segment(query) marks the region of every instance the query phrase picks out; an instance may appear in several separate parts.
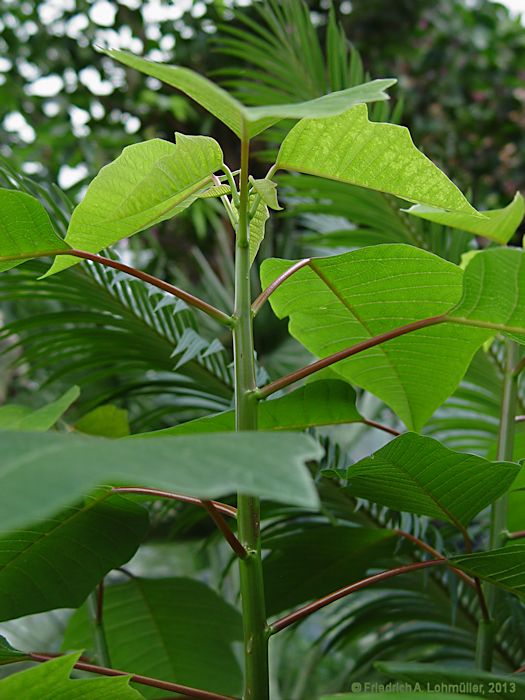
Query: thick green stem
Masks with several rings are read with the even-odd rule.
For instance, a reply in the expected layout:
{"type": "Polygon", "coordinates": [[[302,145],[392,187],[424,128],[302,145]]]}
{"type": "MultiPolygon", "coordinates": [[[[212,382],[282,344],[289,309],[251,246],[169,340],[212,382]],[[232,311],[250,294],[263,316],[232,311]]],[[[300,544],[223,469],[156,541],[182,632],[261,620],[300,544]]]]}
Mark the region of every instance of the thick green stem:
{"type": "MultiPolygon", "coordinates": [[[[238,535],[248,555],[239,561],[244,635],[245,669],[244,700],[269,700],[268,641],[261,556],[259,499],[239,493],[237,506],[238,535]]],[[[249,142],[246,137],[242,139],[241,158],[239,218],[236,238],[234,331],[236,431],[257,430],[257,401],[255,395],[255,369],[250,286],[248,171],[249,142]]]]}
{"type": "MultiPolygon", "coordinates": [[[[517,382],[515,371],[518,358],[518,346],[513,340],[505,339],[506,353],[502,397],[497,450],[497,460],[502,461],[512,461],[514,444],[515,422],[516,412],[517,382]]],[[[494,619],[501,593],[496,587],[489,585],[486,592],[487,605],[490,616],[490,621],[481,623],[478,634],[476,660],[479,668],[490,672],[492,666],[495,631],[494,626],[494,619]]],[[[505,544],[507,536],[507,519],[508,497],[506,494],[492,505],[491,520],[490,549],[495,549],[501,547],[505,544]]]]}
{"type": "Polygon", "coordinates": [[[111,662],[105,632],[103,621],[103,582],[90,595],[87,602],[89,616],[92,632],[93,646],[98,663],[107,667],[111,667],[111,662]]]}

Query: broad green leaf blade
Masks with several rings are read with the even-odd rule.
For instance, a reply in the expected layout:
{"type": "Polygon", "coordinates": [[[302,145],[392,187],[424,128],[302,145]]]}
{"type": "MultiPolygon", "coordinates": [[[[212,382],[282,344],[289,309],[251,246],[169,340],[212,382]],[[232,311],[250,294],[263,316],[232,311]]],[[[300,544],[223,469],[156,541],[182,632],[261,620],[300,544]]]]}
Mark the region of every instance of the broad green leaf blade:
{"type": "Polygon", "coordinates": [[[33,410],[25,406],[9,405],[0,407],[0,430],[15,430],[41,432],[49,430],[62,416],[79,396],[80,392],[79,387],[75,386],[69,389],[63,396],[51,403],[36,410],[33,410]]]}
{"type": "Polygon", "coordinates": [[[484,458],[450,450],[434,439],[407,432],[396,438],[370,456],[349,467],[345,475],[348,481],[348,490],[353,496],[365,498],[396,510],[414,513],[448,521],[463,529],[469,524],[473,517],[507,491],[519,471],[518,465],[507,462],[490,462],[484,458]]]}
{"type": "Polygon", "coordinates": [[[0,666],[21,661],[27,659],[27,654],[16,649],[2,636],[0,636],[0,666]]]}
{"type": "MultiPolygon", "coordinates": [[[[412,246],[390,244],[372,246],[338,256],[313,259],[311,264],[298,271],[271,295],[270,303],[278,318],[290,317],[289,329],[291,334],[316,356],[322,358],[370,338],[418,320],[446,313],[458,303],[462,296],[462,270],[449,262],[412,246]]],[[[419,430],[437,408],[457,387],[478,347],[490,336],[491,331],[448,324],[443,324],[419,330],[389,341],[333,365],[333,370],[350,382],[371,391],[387,403],[411,429],[419,430]]],[[[295,262],[271,259],[263,262],[261,269],[262,286],[266,287],[295,262]]]]}
{"type": "MultiPolygon", "coordinates": [[[[518,674],[489,673],[472,668],[460,668],[453,666],[439,666],[435,664],[420,663],[377,662],[374,667],[388,677],[427,688],[431,691],[443,687],[463,686],[469,692],[475,692],[477,697],[487,697],[496,700],[514,700],[525,695],[525,679],[518,674]],[[477,688],[483,688],[480,694],[477,688]]],[[[418,693],[413,694],[418,697],[418,693]]]]}
{"type": "Polygon", "coordinates": [[[365,577],[369,568],[382,566],[393,558],[397,535],[393,531],[342,526],[317,525],[304,528],[300,531],[287,531],[263,540],[263,549],[271,552],[263,560],[267,614],[273,615],[329,593],[335,590],[365,577]]]}
{"type": "Polygon", "coordinates": [[[525,343],[525,250],[516,248],[492,248],[479,252],[472,256],[465,270],[464,279],[464,293],[461,302],[447,315],[454,321],[471,325],[486,326],[495,332],[499,331],[509,335],[521,343],[525,343]]]}
{"type": "Polygon", "coordinates": [[[513,236],[522,221],[525,214],[525,203],[521,194],[517,192],[512,202],[504,208],[500,209],[480,212],[485,218],[466,212],[447,211],[439,208],[419,205],[415,205],[408,209],[403,210],[412,215],[429,221],[484,237],[505,245],[513,236]]]}
{"type": "Polygon", "coordinates": [[[20,264],[25,260],[46,255],[52,255],[61,250],[67,250],[69,246],[55,232],[47,212],[37,199],[23,192],[0,188],[0,272],[10,269],[20,264]]]}
{"type": "Polygon", "coordinates": [[[59,608],[75,608],[82,604],[88,595],[108,572],[126,563],[135,553],[147,532],[149,521],[146,510],[128,499],[117,496],[108,497],[107,493],[102,497],[90,497],[83,506],[70,508],[49,520],[39,522],[30,529],[13,531],[0,538],[0,621],[8,620],[31,614],[59,608]]]}
{"type": "Polygon", "coordinates": [[[226,91],[203,76],[186,68],[153,62],[123,51],[110,49],[103,51],[110,57],[128,66],[180,90],[190,97],[225,124],[240,138],[245,134],[250,138],[259,134],[276,122],[285,118],[300,119],[304,117],[320,117],[338,114],[359,103],[385,100],[389,97],[384,91],[395,83],[395,79],[380,79],[307,101],[293,104],[283,104],[260,107],[246,107],[226,91]]]}
{"type": "MultiPolygon", "coordinates": [[[[111,50],[102,50],[105,54],[125,65],[157,79],[185,93],[226,125],[240,138],[243,132],[243,128],[246,117],[245,108],[241,103],[227,92],[203,76],[187,68],[154,62],[120,50],[109,49],[111,50]]],[[[276,120],[267,120],[269,125],[276,120]]]]}
{"type": "Polygon", "coordinates": [[[60,700],[139,700],[143,697],[140,693],[129,686],[129,677],[99,678],[92,680],[71,680],[70,676],[75,663],[79,660],[80,654],[74,654],[54,659],[41,664],[33,668],[11,675],[7,679],[0,681],[0,697],[10,700],[41,700],[48,698],[60,698],[60,700]]]}
{"type": "MultiPolygon", "coordinates": [[[[213,173],[221,167],[223,156],[218,143],[210,137],[176,134],[176,143],[155,139],[126,147],[117,159],[102,169],[91,183],[82,202],[74,210],[65,240],[70,247],[96,253],[123,238],[137,233],[159,222],[174,216],[191,205],[209,182],[213,173]]],[[[58,272],[80,261],[76,258],[60,256],[45,276],[58,272]]]]}
{"type": "MultiPolygon", "coordinates": [[[[207,690],[235,695],[240,694],[241,684],[241,673],[231,645],[242,639],[242,626],[240,614],[214,591],[199,581],[186,578],[144,579],[135,578],[124,584],[108,586],[105,593],[104,620],[110,656],[115,667],[125,669],[132,668],[134,672],[207,690]],[[140,619],[140,630],[136,629],[140,619]]],[[[92,643],[85,606],[74,615],[67,630],[63,644],[64,649],[90,648],[92,643]]],[[[148,697],[158,697],[158,691],[148,691],[141,686],[141,692],[148,697]]]]}
{"type": "Polygon", "coordinates": [[[273,118],[275,122],[282,119],[301,119],[305,118],[316,119],[338,115],[357,105],[365,103],[388,100],[389,96],[385,91],[396,83],[396,79],[378,79],[366,83],[324,95],[305,102],[245,108],[250,125],[250,130],[259,134],[265,119],[273,118]]]}
{"type": "Polygon", "coordinates": [[[263,202],[270,208],[274,210],[282,210],[282,208],[279,204],[277,197],[277,184],[271,180],[265,178],[263,179],[255,179],[250,175],[250,182],[256,194],[260,196],[263,202]]]}
{"type": "MultiPolygon", "coordinates": [[[[266,223],[269,217],[269,210],[263,200],[261,200],[254,215],[249,224],[249,238],[250,264],[253,264],[254,261],[265,235],[266,223]]],[[[253,197],[249,199],[253,202],[253,197]]]]}
{"type": "Polygon", "coordinates": [[[84,434],[112,438],[122,438],[130,435],[130,429],[128,415],[128,411],[111,404],[106,404],[97,407],[82,417],[74,426],[75,430],[84,434]]]}
{"type": "Polygon", "coordinates": [[[308,508],[316,508],[319,500],[304,461],[318,459],[323,453],[318,443],[308,436],[295,433],[276,433],[270,442],[264,433],[247,433],[169,437],[147,440],[111,440],[74,434],[2,432],[0,436],[2,447],[2,459],[0,465],[0,511],[2,515],[2,526],[5,531],[44,519],[75,502],[101,484],[143,486],[170,490],[202,498],[217,498],[236,491],[308,508]]]}
{"type": "Polygon", "coordinates": [[[466,555],[461,555],[450,557],[450,561],[453,565],[469,574],[525,598],[525,543],[514,543],[498,549],[466,555]]]}
{"type": "MultiPolygon", "coordinates": [[[[302,386],[280,398],[259,402],[258,407],[258,430],[304,430],[313,426],[332,425],[359,422],[363,420],[355,406],[356,398],[355,391],[348,383],[338,380],[321,380],[302,386]]],[[[235,415],[233,410],[187,422],[162,430],[135,435],[134,438],[146,438],[173,435],[188,435],[192,434],[235,431],[235,415]]]]}
{"type": "Polygon", "coordinates": [[[358,105],[342,114],[324,119],[304,119],[293,128],[282,143],[277,160],[278,168],[320,176],[392,194],[411,202],[476,214],[476,210],[472,207],[454,184],[425,156],[415,148],[408,130],[404,127],[383,123],[375,123],[368,120],[366,105],[358,105]]]}

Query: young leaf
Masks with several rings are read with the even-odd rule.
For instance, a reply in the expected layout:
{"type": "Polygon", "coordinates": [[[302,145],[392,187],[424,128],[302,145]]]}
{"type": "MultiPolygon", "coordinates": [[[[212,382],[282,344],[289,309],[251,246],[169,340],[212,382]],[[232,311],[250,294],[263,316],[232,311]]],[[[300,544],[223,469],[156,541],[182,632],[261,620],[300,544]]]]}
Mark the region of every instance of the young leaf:
{"type": "Polygon", "coordinates": [[[394,509],[448,521],[463,530],[478,513],[507,491],[519,471],[518,465],[507,462],[490,462],[481,457],[452,451],[434,439],[407,432],[396,438],[370,456],[349,467],[344,475],[348,481],[348,490],[353,496],[361,497],[394,509]]]}
{"type": "Polygon", "coordinates": [[[321,448],[310,436],[294,433],[276,433],[270,443],[264,433],[246,433],[169,437],[147,440],[112,440],[71,434],[2,432],[0,436],[2,444],[2,459],[0,465],[0,508],[4,532],[51,516],[87,494],[100,484],[143,486],[170,490],[202,498],[216,498],[232,492],[239,492],[316,509],[318,500],[313,483],[304,465],[305,461],[318,459],[322,454],[321,448]]]}
{"type": "MultiPolygon", "coordinates": [[[[390,244],[374,246],[327,258],[316,258],[307,266],[298,271],[271,295],[270,303],[278,318],[290,317],[289,332],[315,355],[322,358],[380,334],[418,320],[446,313],[460,301],[462,294],[462,269],[429,253],[408,245],[390,244]]],[[[379,345],[333,365],[333,370],[350,382],[371,391],[386,402],[411,429],[419,430],[442,402],[456,389],[476,350],[490,335],[490,331],[447,324],[422,329],[379,345]]],[[[262,286],[266,287],[294,263],[290,261],[269,259],[263,262],[261,269],[262,286]]]]}
{"type": "Polygon", "coordinates": [[[304,102],[293,104],[283,104],[260,107],[247,107],[223,89],[199,74],[186,68],[153,62],[123,51],[110,49],[103,51],[110,57],[130,67],[159,80],[180,90],[190,97],[225,124],[241,139],[244,135],[250,138],[260,133],[276,122],[282,119],[300,119],[304,117],[315,118],[338,114],[359,103],[385,100],[389,97],[384,91],[397,82],[393,79],[376,80],[304,102]]]}
{"type": "Polygon", "coordinates": [[[59,698],[63,700],[139,700],[143,697],[140,693],[129,686],[130,677],[101,678],[86,680],[71,680],[70,675],[75,664],[79,659],[80,653],[56,658],[24,671],[12,675],[0,682],[0,697],[15,700],[42,700],[46,698],[59,698]]]}
{"type": "Polygon", "coordinates": [[[404,209],[407,213],[426,220],[474,234],[505,245],[511,239],[524,218],[525,212],[525,203],[521,194],[517,192],[512,202],[504,208],[480,212],[484,218],[467,212],[447,211],[443,209],[427,206],[415,205],[408,209],[404,209]]]}
{"type": "Polygon", "coordinates": [[[0,407],[0,430],[13,430],[43,432],[52,428],[54,424],[58,421],[80,395],[80,391],[77,386],[73,386],[61,397],[53,402],[36,410],[24,406],[14,405],[9,405],[0,407]]]}
{"type": "Polygon", "coordinates": [[[109,571],[123,565],[134,555],[148,528],[149,520],[146,510],[128,499],[118,496],[108,496],[107,492],[101,497],[90,497],[83,506],[71,508],[48,520],[32,525],[31,529],[14,531],[0,538],[0,620],[8,620],[34,613],[65,607],[75,608],[79,606],[98,583],[109,571]]]}
{"type": "Polygon", "coordinates": [[[263,179],[255,179],[250,175],[250,182],[256,192],[261,198],[264,203],[270,208],[274,210],[282,210],[282,208],[279,204],[277,197],[277,184],[271,180],[265,178],[263,179]]]}
{"type": "MultiPolygon", "coordinates": [[[[440,687],[447,687],[451,688],[464,686],[466,688],[484,688],[480,697],[488,697],[497,700],[515,700],[525,693],[525,680],[518,674],[489,673],[472,668],[465,669],[450,665],[442,666],[432,663],[415,663],[377,662],[375,666],[377,670],[388,677],[410,683],[416,686],[433,689],[440,687]]],[[[431,697],[439,697],[432,692],[431,697]]],[[[479,699],[480,694],[474,691],[479,699]]],[[[415,693],[416,697],[420,693],[415,693]]]]}
{"type": "Polygon", "coordinates": [[[466,555],[461,555],[450,557],[450,562],[456,567],[470,574],[517,595],[525,597],[525,543],[514,543],[498,549],[466,555]]]}
{"type": "Polygon", "coordinates": [[[362,104],[336,116],[323,119],[304,119],[293,128],[282,143],[277,160],[278,168],[320,176],[392,194],[408,201],[476,215],[476,211],[468,202],[458,189],[429,159],[416,149],[407,128],[389,124],[368,121],[366,105],[362,104]]]}
{"type": "Polygon", "coordinates": [[[55,232],[48,214],[44,207],[32,196],[23,192],[0,188],[0,272],[10,269],[31,258],[54,254],[60,250],[67,250],[69,246],[55,232]]]}
{"type": "MultiPolygon", "coordinates": [[[[358,422],[364,420],[355,407],[356,398],[355,391],[348,383],[338,380],[322,380],[307,384],[279,398],[258,402],[258,430],[304,430],[310,427],[358,422]]],[[[133,438],[146,438],[173,435],[186,435],[198,433],[230,432],[235,429],[235,412],[232,410],[182,423],[176,426],[153,432],[138,434],[133,438]]]]}
{"type": "MultiPolygon", "coordinates": [[[[252,265],[254,261],[260,246],[264,238],[266,223],[269,217],[269,212],[268,208],[262,199],[261,199],[254,215],[250,221],[249,228],[249,238],[250,262],[252,265]]],[[[253,197],[250,197],[251,203],[253,203],[253,197]]]]}
{"type": "Polygon", "coordinates": [[[306,527],[301,531],[286,531],[263,540],[263,548],[271,551],[263,560],[267,614],[273,615],[296,606],[309,600],[318,598],[346,585],[365,577],[368,569],[392,560],[397,538],[392,531],[343,526],[317,525],[306,527]]]}
{"type": "MultiPolygon", "coordinates": [[[[130,236],[179,213],[191,205],[211,180],[211,175],[222,166],[223,155],[218,143],[210,137],[176,134],[176,143],[155,139],[126,147],[117,159],[102,169],[91,183],[82,202],[74,210],[65,240],[71,247],[95,253],[125,237],[130,236]]],[[[57,258],[46,276],[56,273],[78,262],[76,258],[62,256],[57,258]]]]}
{"type": "MultiPolygon", "coordinates": [[[[124,584],[109,586],[105,589],[104,623],[110,658],[117,668],[132,668],[134,672],[207,690],[235,695],[240,693],[241,673],[231,645],[243,637],[240,614],[215,592],[199,581],[186,578],[143,579],[134,578],[124,584]],[[137,634],[137,620],[140,620],[140,630],[137,634]]],[[[63,649],[90,648],[92,642],[86,608],[82,607],[71,619],[63,643],[63,649]]],[[[148,691],[141,686],[141,691],[147,697],[158,697],[158,691],[148,691]]]]}

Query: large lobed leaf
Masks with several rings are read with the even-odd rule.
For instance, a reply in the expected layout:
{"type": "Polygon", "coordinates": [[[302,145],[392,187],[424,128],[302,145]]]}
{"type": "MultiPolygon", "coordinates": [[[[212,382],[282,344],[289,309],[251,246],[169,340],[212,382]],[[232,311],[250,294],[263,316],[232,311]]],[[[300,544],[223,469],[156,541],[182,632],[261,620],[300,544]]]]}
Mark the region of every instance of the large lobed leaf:
{"type": "MultiPolygon", "coordinates": [[[[383,245],[370,247],[337,256],[313,259],[312,264],[298,271],[271,295],[270,304],[279,318],[290,316],[289,330],[291,334],[317,357],[324,357],[375,336],[411,322],[445,313],[460,301],[462,293],[462,271],[451,263],[411,246],[401,245],[383,245]]],[[[442,325],[423,329],[367,350],[334,365],[334,371],[349,381],[369,390],[385,401],[399,415],[409,428],[419,430],[434,411],[456,388],[478,346],[486,339],[488,334],[476,332],[467,338],[463,328],[442,325]]],[[[292,265],[291,261],[265,260],[260,269],[264,288],[292,265]]]]}
{"type": "Polygon", "coordinates": [[[507,462],[491,462],[481,457],[450,450],[434,439],[408,432],[396,438],[370,456],[349,467],[344,475],[348,481],[348,490],[352,496],[364,498],[396,510],[414,513],[448,521],[463,530],[479,512],[489,505],[508,490],[520,470],[518,465],[507,462]]]}
{"type": "MultiPolygon", "coordinates": [[[[213,173],[221,167],[223,159],[222,152],[217,142],[211,137],[176,134],[176,143],[155,139],[126,147],[117,159],[102,169],[91,183],[82,202],[74,210],[68,229],[65,241],[70,247],[94,253],[146,228],[174,216],[192,204],[209,182],[213,173]]],[[[47,275],[54,274],[78,262],[76,258],[63,256],[55,260],[47,275]]]]}
{"type": "MultiPolygon", "coordinates": [[[[320,380],[305,385],[279,398],[258,403],[258,430],[304,430],[310,427],[358,422],[364,420],[355,407],[356,398],[355,391],[348,383],[337,380],[320,380]]],[[[146,438],[173,435],[186,435],[190,434],[235,431],[235,415],[233,410],[182,423],[176,426],[149,433],[137,434],[134,438],[146,438]]]]}
{"type": "Polygon", "coordinates": [[[104,576],[111,570],[124,564],[133,556],[147,531],[149,520],[146,510],[127,499],[119,496],[108,497],[108,493],[101,496],[89,498],[83,506],[70,508],[51,519],[40,522],[29,529],[13,531],[0,537],[0,620],[8,620],[34,613],[65,607],[78,607],[104,576]]]}
{"type": "Polygon", "coordinates": [[[311,437],[295,433],[276,433],[270,442],[265,434],[248,433],[169,437],[147,440],[115,440],[67,434],[4,432],[0,434],[2,444],[2,460],[0,466],[0,507],[2,514],[2,527],[7,531],[48,517],[77,501],[101,484],[144,486],[171,490],[203,498],[215,498],[236,491],[310,508],[317,508],[318,500],[313,483],[304,465],[304,461],[318,459],[323,451],[311,437]]]}
{"type": "Polygon", "coordinates": [[[340,113],[359,103],[389,99],[384,91],[397,82],[393,79],[376,80],[304,102],[257,107],[247,107],[223,89],[203,76],[187,68],[157,63],[120,50],[109,49],[104,52],[109,56],[128,66],[178,89],[186,94],[225,124],[240,138],[247,137],[254,137],[281,119],[300,119],[304,117],[321,117],[340,113]]]}
{"type": "MultiPolygon", "coordinates": [[[[411,429],[419,430],[442,402],[456,389],[477,349],[492,335],[498,332],[507,334],[521,342],[525,342],[525,252],[515,248],[494,248],[475,253],[464,270],[429,253],[408,245],[390,244],[374,246],[327,258],[314,258],[309,265],[299,270],[272,294],[269,301],[278,317],[290,316],[289,332],[315,355],[322,358],[394,329],[426,318],[441,317],[443,322],[395,338],[339,362],[332,369],[348,380],[372,392],[385,401],[411,429]]],[[[266,260],[261,267],[262,285],[266,287],[291,266],[295,261],[266,260]]]]}
{"type": "Polygon", "coordinates": [[[0,682],[0,697],[10,700],[43,700],[47,698],[55,698],[61,700],[139,700],[143,697],[140,693],[129,686],[129,677],[101,678],[85,680],[71,680],[70,676],[75,663],[79,660],[80,654],[72,654],[45,662],[33,668],[12,675],[0,682]]]}
{"type": "Polygon", "coordinates": [[[323,119],[304,119],[291,130],[280,147],[277,162],[279,168],[320,176],[392,194],[409,201],[455,211],[466,212],[482,218],[445,174],[414,146],[409,132],[405,127],[369,121],[366,104],[356,106],[341,114],[323,119]]]}
{"type": "MultiPolygon", "coordinates": [[[[240,613],[225,601],[214,591],[201,582],[186,578],[142,579],[134,578],[125,584],[110,586],[105,588],[104,624],[110,657],[116,668],[131,669],[136,673],[216,692],[239,694],[241,685],[241,671],[232,649],[232,644],[242,639],[242,626],[240,613]]],[[[88,615],[85,606],[71,618],[62,646],[67,650],[91,647],[92,641],[88,615]]],[[[148,690],[141,686],[141,692],[147,697],[159,697],[158,691],[148,690]]]]}

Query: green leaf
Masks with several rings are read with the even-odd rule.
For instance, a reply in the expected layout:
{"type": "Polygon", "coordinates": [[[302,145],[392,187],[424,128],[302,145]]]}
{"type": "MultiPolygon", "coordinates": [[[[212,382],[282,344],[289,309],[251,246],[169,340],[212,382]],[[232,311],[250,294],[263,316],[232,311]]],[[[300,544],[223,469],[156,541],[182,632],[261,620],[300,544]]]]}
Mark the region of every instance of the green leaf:
{"type": "Polygon", "coordinates": [[[0,681],[0,697],[12,700],[42,700],[46,698],[60,698],[60,700],[139,700],[143,697],[140,693],[129,686],[129,677],[99,678],[92,680],[73,680],[69,678],[75,663],[79,660],[80,654],[72,654],[47,661],[33,668],[11,675],[7,679],[0,681]]]}
{"type": "MultiPolygon", "coordinates": [[[[249,225],[249,238],[250,264],[253,264],[254,261],[265,235],[266,223],[269,217],[269,210],[262,199],[259,203],[254,215],[251,219],[249,225]]],[[[254,200],[254,195],[250,199],[250,204],[252,204],[254,200]]]]}
{"type": "Polygon", "coordinates": [[[310,436],[294,433],[275,433],[270,444],[265,433],[224,434],[170,437],[147,440],[111,440],[74,434],[2,432],[0,436],[2,444],[2,459],[0,465],[0,509],[3,529],[7,531],[45,518],[74,503],[101,484],[143,486],[170,490],[202,498],[216,498],[236,491],[315,509],[319,501],[311,477],[304,465],[305,461],[319,459],[323,451],[310,436]]]}
{"type": "Polygon", "coordinates": [[[200,194],[199,193],[199,198],[203,199],[208,198],[220,197],[222,196],[231,194],[231,186],[223,184],[225,185],[219,185],[211,187],[200,194]]]}
{"type": "Polygon", "coordinates": [[[456,567],[471,575],[479,578],[522,597],[525,597],[525,543],[512,543],[502,548],[466,555],[450,556],[449,561],[456,567]]]}
{"type": "Polygon", "coordinates": [[[348,491],[354,496],[364,498],[396,510],[414,513],[448,521],[463,530],[478,513],[507,491],[519,471],[519,466],[508,462],[490,462],[480,457],[450,450],[434,439],[407,432],[396,438],[370,456],[349,467],[345,475],[348,480],[348,491]]]}
{"type": "Polygon", "coordinates": [[[67,250],[69,246],[55,232],[47,212],[37,199],[23,192],[0,188],[0,272],[10,269],[20,264],[27,259],[55,254],[58,250],[67,250]]]}
{"type": "Polygon", "coordinates": [[[384,560],[391,561],[396,543],[396,536],[392,531],[343,526],[316,525],[303,527],[298,531],[286,531],[263,540],[263,549],[271,551],[263,560],[267,614],[273,615],[312,599],[317,599],[339,588],[364,578],[369,567],[381,565],[384,560]]]}
{"type": "Polygon", "coordinates": [[[447,315],[455,322],[492,329],[509,335],[521,343],[525,343],[525,250],[514,248],[491,248],[478,253],[471,258],[465,270],[464,279],[464,293],[460,304],[447,315]]]}
{"type": "MultiPolygon", "coordinates": [[[[214,591],[199,581],[186,578],[145,579],[134,578],[125,584],[108,586],[105,591],[104,622],[110,657],[116,668],[131,669],[137,673],[221,693],[240,694],[241,672],[232,649],[232,643],[242,639],[242,627],[240,614],[214,591]]],[[[63,644],[63,649],[89,648],[91,644],[90,629],[85,605],[70,621],[63,644]]],[[[151,697],[150,693],[140,687],[144,695],[151,697]]],[[[153,697],[158,697],[158,692],[152,691],[153,697]]]]}
{"type": "Polygon", "coordinates": [[[26,653],[20,651],[11,646],[11,644],[2,636],[0,636],[0,666],[8,664],[25,660],[28,658],[26,653]]]}
{"type": "Polygon", "coordinates": [[[388,99],[384,91],[397,82],[393,79],[376,80],[305,102],[259,107],[247,107],[223,89],[198,73],[186,68],[153,62],[123,51],[111,49],[102,51],[112,58],[132,68],[161,81],[180,90],[190,97],[225,124],[241,139],[245,133],[247,137],[254,137],[276,122],[285,118],[300,119],[304,117],[319,117],[338,114],[356,104],[364,102],[371,102],[388,99]]]}
{"type": "Polygon", "coordinates": [[[250,182],[256,192],[261,198],[264,203],[270,208],[274,210],[282,210],[282,208],[279,204],[277,197],[277,184],[271,180],[265,178],[263,179],[255,179],[250,175],[250,182]]]}
{"type": "Polygon", "coordinates": [[[476,210],[472,207],[454,184],[425,156],[415,148],[408,130],[404,127],[383,123],[369,122],[367,114],[367,108],[365,104],[356,106],[342,114],[324,119],[304,119],[293,128],[282,143],[277,160],[278,168],[316,175],[392,194],[411,202],[476,214],[476,210]]]}
{"type": "Polygon", "coordinates": [[[8,620],[34,613],[60,608],[79,606],[102,578],[110,571],[126,563],[134,555],[148,528],[149,520],[146,510],[125,498],[106,493],[101,497],[90,497],[83,506],[70,508],[49,520],[42,521],[27,530],[12,531],[0,538],[0,620],[8,620]]]}
{"type": "MultiPolygon", "coordinates": [[[[102,169],[91,183],[83,200],[74,210],[65,240],[73,248],[95,253],[125,237],[130,236],[179,213],[191,205],[210,181],[212,173],[221,167],[223,156],[218,144],[213,138],[202,136],[188,136],[177,133],[175,144],[159,139],[154,139],[126,147],[117,159],[102,169]]],[[[62,256],[57,259],[45,276],[51,275],[79,262],[77,258],[62,256]]]]}
{"type": "Polygon", "coordinates": [[[505,208],[480,212],[485,218],[465,212],[447,211],[443,209],[427,206],[415,205],[408,209],[402,210],[412,215],[429,221],[484,237],[505,245],[513,236],[522,221],[525,214],[525,203],[521,194],[517,192],[512,202],[505,208]]]}
{"type": "Polygon", "coordinates": [[[378,662],[374,665],[380,672],[389,677],[415,685],[417,684],[430,691],[444,686],[450,688],[461,685],[469,692],[474,692],[477,696],[488,697],[494,700],[514,700],[525,693],[525,680],[516,674],[489,673],[472,668],[464,669],[452,666],[442,666],[426,663],[414,663],[378,662]]]}
{"type": "MultiPolygon", "coordinates": [[[[278,318],[290,317],[289,332],[312,353],[321,358],[350,347],[360,342],[414,321],[443,314],[458,304],[462,296],[462,270],[449,262],[412,246],[389,244],[368,247],[333,257],[314,258],[310,264],[297,272],[271,295],[270,303],[278,318]]],[[[394,339],[334,364],[332,369],[345,379],[372,392],[386,402],[411,429],[419,430],[437,408],[457,387],[478,347],[490,336],[491,332],[449,324],[443,324],[422,329],[394,339]]],[[[262,286],[266,287],[295,262],[271,259],[264,261],[261,267],[262,286]]]]}
{"type": "MultiPolygon", "coordinates": [[[[338,380],[321,380],[304,385],[280,398],[258,402],[258,430],[304,430],[311,427],[359,422],[363,420],[355,405],[356,397],[354,389],[348,383],[338,380]]],[[[235,415],[233,410],[178,424],[180,425],[157,431],[135,435],[134,438],[146,438],[173,435],[188,435],[198,433],[231,432],[235,430],[235,415]]]]}
{"type": "Polygon", "coordinates": [[[79,387],[75,386],[69,389],[62,397],[51,403],[36,410],[33,410],[28,407],[16,405],[9,405],[0,407],[0,430],[13,430],[42,432],[51,429],[53,426],[62,416],[80,395],[79,387]]]}
{"type": "Polygon", "coordinates": [[[130,430],[128,416],[128,411],[111,404],[107,404],[98,407],[83,416],[74,426],[77,431],[85,434],[111,438],[121,438],[130,435],[130,430]]]}

